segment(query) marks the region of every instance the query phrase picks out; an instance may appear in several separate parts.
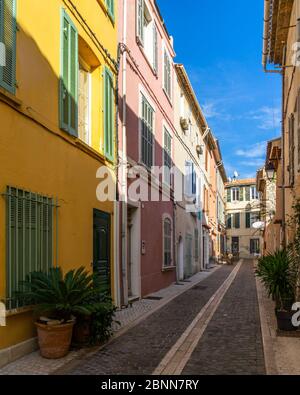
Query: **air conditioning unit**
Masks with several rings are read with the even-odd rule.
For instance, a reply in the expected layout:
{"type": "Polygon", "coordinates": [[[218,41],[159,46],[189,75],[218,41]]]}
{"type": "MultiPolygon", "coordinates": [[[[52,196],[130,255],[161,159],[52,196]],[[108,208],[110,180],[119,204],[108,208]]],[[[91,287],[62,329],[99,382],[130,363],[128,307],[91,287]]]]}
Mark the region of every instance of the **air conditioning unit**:
{"type": "Polygon", "coordinates": [[[203,155],[203,147],[201,145],[197,145],[196,147],[196,151],[198,155],[198,156],[203,155]]]}
{"type": "Polygon", "coordinates": [[[189,129],[189,123],[188,119],[181,117],[180,120],[180,124],[183,130],[186,131],[189,129]]]}

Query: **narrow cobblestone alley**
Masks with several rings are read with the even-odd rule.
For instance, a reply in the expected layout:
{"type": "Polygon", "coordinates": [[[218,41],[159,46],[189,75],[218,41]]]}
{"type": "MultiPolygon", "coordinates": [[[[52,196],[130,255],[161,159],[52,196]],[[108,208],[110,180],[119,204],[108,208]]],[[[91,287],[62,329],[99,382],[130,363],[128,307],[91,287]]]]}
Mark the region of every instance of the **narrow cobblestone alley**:
{"type": "MultiPolygon", "coordinates": [[[[93,355],[64,368],[59,374],[83,375],[108,374],[116,375],[125,374],[152,374],[168,352],[207,303],[232,273],[233,267],[223,266],[197,285],[183,294],[179,296],[123,335],[113,341],[93,355]]],[[[233,282],[215,313],[185,368],[182,374],[233,374],[237,373],[252,374],[265,374],[256,289],[252,261],[244,261],[233,282]]]]}

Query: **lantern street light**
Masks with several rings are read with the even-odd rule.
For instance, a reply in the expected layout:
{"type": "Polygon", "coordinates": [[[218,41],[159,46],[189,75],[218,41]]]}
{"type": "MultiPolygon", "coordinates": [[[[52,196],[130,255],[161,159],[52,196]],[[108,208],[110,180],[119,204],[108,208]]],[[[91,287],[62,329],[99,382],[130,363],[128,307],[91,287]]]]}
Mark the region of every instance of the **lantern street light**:
{"type": "Polygon", "coordinates": [[[265,168],[265,172],[266,170],[267,177],[269,181],[273,181],[275,176],[275,167],[273,163],[271,162],[270,161],[266,167],[265,168]]]}

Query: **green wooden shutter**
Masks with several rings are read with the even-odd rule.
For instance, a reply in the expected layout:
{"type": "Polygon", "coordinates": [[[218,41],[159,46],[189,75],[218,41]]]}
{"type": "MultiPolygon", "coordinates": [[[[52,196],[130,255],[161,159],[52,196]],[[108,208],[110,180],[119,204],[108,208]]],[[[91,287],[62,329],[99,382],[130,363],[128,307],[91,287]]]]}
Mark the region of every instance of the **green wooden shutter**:
{"type": "Polygon", "coordinates": [[[246,187],[245,192],[245,199],[248,203],[251,199],[251,189],[248,185],[248,187],[246,187]]]}
{"type": "Polygon", "coordinates": [[[143,29],[144,23],[144,0],[137,0],[137,36],[139,40],[143,45],[144,43],[144,27],[143,29]]]}
{"type": "Polygon", "coordinates": [[[248,230],[251,226],[251,213],[249,212],[250,213],[246,213],[246,227],[248,230]]]}
{"type": "Polygon", "coordinates": [[[5,67],[0,66],[0,85],[5,89],[15,95],[16,83],[16,34],[17,30],[16,19],[16,0],[0,0],[0,42],[4,44],[5,52],[5,67]]]}
{"type": "Polygon", "coordinates": [[[227,190],[227,202],[231,202],[231,190],[229,187],[227,190]]]}
{"type": "Polygon", "coordinates": [[[231,229],[232,227],[232,215],[230,214],[226,216],[226,223],[227,229],[231,229]]]}
{"type": "Polygon", "coordinates": [[[77,137],[78,135],[78,75],[79,71],[78,58],[78,34],[75,26],[64,10],[62,10],[61,39],[61,69],[60,92],[60,128],[77,137]]]}
{"type": "Polygon", "coordinates": [[[236,213],[234,216],[234,225],[235,229],[239,229],[240,227],[240,213],[236,213]]]}
{"type": "Polygon", "coordinates": [[[114,6],[115,8],[114,1],[114,0],[106,0],[107,10],[109,15],[112,19],[113,21],[115,17],[114,6]]]}
{"type": "Polygon", "coordinates": [[[155,73],[159,72],[158,71],[158,34],[156,25],[154,23],[153,30],[153,66],[155,73]]]}
{"type": "Polygon", "coordinates": [[[105,66],[104,77],[104,146],[105,154],[108,159],[113,160],[114,156],[114,150],[113,152],[114,146],[114,96],[113,77],[111,72],[105,66]]]}

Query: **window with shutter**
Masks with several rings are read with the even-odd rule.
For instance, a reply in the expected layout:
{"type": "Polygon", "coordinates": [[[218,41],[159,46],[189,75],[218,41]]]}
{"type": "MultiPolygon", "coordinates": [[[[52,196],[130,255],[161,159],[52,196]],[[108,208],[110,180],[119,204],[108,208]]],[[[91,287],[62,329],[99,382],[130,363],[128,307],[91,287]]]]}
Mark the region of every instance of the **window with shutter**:
{"type": "Polygon", "coordinates": [[[231,190],[229,187],[227,190],[227,202],[231,202],[231,190]]]}
{"type": "Polygon", "coordinates": [[[240,227],[240,213],[235,213],[234,216],[234,225],[235,229],[239,229],[240,227]]]}
{"type": "Polygon", "coordinates": [[[170,57],[166,49],[164,49],[164,89],[168,97],[171,99],[171,62],[170,57]]]}
{"type": "Polygon", "coordinates": [[[227,229],[231,229],[232,227],[232,215],[230,214],[226,216],[226,225],[227,229]]]}
{"type": "Polygon", "coordinates": [[[250,186],[247,186],[245,189],[245,199],[248,203],[251,199],[251,190],[250,186]]]}
{"type": "Polygon", "coordinates": [[[185,193],[186,197],[191,197],[193,194],[194,188],[197,186],[194,186],[195,180],[194,182],[195,177],[194,166],[192,161],[189,160],[185,162],[185,193]]]}
{"type": "Polygon", "coordinates": [[[164,160],[164,182],[169,185],[170,185],[171,181],[170,172],[172,165],[172,139],[170,133],[166,130],[168,129],[164,128],[164,160]]]}
{"type": "Polygon", "coordinates": [[[297,141],[298,139],[297,143],[298,159],[298,171],[300,171],[300,90],[299,88],[297,103],[297,141]]]}
{"type": "Polygon", "coordinates": [[[104,75],[104,134],[104,148],[106,157],[110,160],[114,160],[114,95],[113,76],[109,69],[105,66],[104,75]]]}
{"type": "Polygon", "coordinates": [[[114,6],[115,8],[114,0],[106,0],[106,4],[108,13],[111,19],[114,21],[115,15],[114,6]]]}
{"type": "Polygon", "coordinates": [[[173,244],[172,239],[172,223],[170,219],[169,218],[165,218],[163,222],[163,233],[164,259],[163,266],[166,268],[172,266],[172,248],[173,244]]]}
{"type": "Polygon", "coordinates": [[[16,86],[16,34],[17,30],[16,19],[16,0],[0,0],[0,43],[4,44],[5,57],[4,55],[5,65],[0,67],[0,86],[8,91],[13,94],[15,94],[16,86]]]}
{"type": "Polygon", "coordinates": [[[194,236],[195,240],[195,260],[198,260],[199,258],[199,232],[197,228],[196,227],[194,236]]]}
{"type": "Polygon", "coordinates": [[[295,122],[294,115],[292,114],[289,119],[289,185],[292,186],[294,185],[294,174],[295,176],[294,169],[295,165],[294,156],[295,151],[294,138],[295,133],[294,132],[295,122]]]}
{"type": "Polygon", "coordinates": [[[140,121],[141,125],[141,160],[144,165],[150,169],[153,165],[154,159],[154,111],[153,109],[145,97],[142,95],[142,112],[140,121]]]}
{"type": "Polygon", "coordinates": [[[251,213],[246,213],[245,216],[246,216],[245,220],[246,226],[247,229],[251,228],[251,213]]]}
{"type": "Polygon", "coordinates": [[[241,202],[244,201],[244,189],[245,188],[241,187],[239,193],[239,199],[241,202]]]}
{"type": "Polygon", "coordinates": [[[137,37],[140,43],[143,44],[144,44],[144,12],[145,4],[144,0],[138,0],[136,1],[137,7],[137,37]]]}
{"type": "Polygon", "coordinates": [[[153,66],[155,73],[158,73],[158,35],[157,28],[154,22],[153,29],[153,66]]]}
{"type": "Polygon", "coordinates": [[[77,137],[78,135],[78,75],[79,71],[78,54],[78,34],[75,26],[65,11],[66,10],[62,10],[61,41],[61,49],[62,53],[61,66],[60,95],[60,127],[67,132],[77,137]]]}
{"type": "Polygon", "coordinates": [[[20,291],[20,281],[24,281],[26,276],[33,271],[40,271],[47,272],[53,265],[53,247],[54,225],[54,210],[56,207],[53,198],[48,197],[11,187],[7,187],[6,199],[7,215],[7,223],[6,227],[7,237],[7,263],[6,267],[7,289],[6,295],[7,299],[7,309],[9,310],[20,307],[24,304],[20,299],[15,296],[16,291],[20,291]]]}

